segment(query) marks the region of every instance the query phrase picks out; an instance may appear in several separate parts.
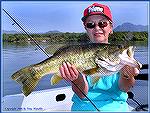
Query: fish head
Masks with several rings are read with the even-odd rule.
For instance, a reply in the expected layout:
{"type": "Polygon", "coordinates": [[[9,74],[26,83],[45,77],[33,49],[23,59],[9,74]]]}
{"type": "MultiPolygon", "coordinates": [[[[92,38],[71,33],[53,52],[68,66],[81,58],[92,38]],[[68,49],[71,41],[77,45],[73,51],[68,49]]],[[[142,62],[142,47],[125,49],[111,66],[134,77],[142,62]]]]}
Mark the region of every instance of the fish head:
{"type": "Polygon", "coordinates": [[[136,47],[134,46],[130,46],[126,48],[120,53],[122,54],[119,54],[120,62],[120,64],[124,65],[128,65],[132,67],[140,69],[142,66],[142,64],[134,58],[134,52],[136,47]]]}
{"type": "Polygon", "coordinates": [[[97,65],[98,64],[99,67],[102,67],[110,71],[118,71],[125,65],[129,65],[129,66],[141,68],[141,64],[137,61],[134,58],[134,52],[135,48],[134,46],[122,45],[108,45],[102,49],[99,49],[96,53],[95,61],[97,65]]]}
{"type": "Polygon", "coordinates": [[[127,49],[128,47],[121,45],[107,45],[99,48],[98,49],[95,53],[95,60],[97,61],[101,61],[99,63],[110,65],[116,65],[120,63],[120,59],[119,55],[123,53],[123,51],[127,49]]]}

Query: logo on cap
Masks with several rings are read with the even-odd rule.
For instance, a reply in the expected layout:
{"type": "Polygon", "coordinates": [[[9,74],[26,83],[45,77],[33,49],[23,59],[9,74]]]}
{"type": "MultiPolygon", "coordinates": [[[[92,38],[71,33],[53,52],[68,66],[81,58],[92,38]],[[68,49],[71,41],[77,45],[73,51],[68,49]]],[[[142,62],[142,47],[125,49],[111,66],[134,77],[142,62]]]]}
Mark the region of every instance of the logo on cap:
{"type": "Polygon", "coordinates": [[[93,6],[89,8],[88,9],[88,13],[95,12],[103,12],[103,8],[98,6],[93,6]]]}

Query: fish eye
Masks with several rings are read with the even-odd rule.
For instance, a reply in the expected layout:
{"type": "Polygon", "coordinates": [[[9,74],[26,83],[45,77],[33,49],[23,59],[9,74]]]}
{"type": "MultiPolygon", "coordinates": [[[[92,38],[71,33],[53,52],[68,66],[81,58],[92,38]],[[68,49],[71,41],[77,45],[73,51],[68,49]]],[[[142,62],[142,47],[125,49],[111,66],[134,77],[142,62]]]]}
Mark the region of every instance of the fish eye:
{"type": "Polygon", "coordinates": [[[118,45],[119,50],[120,49],[123,48],[123,45],[118,45]]]}

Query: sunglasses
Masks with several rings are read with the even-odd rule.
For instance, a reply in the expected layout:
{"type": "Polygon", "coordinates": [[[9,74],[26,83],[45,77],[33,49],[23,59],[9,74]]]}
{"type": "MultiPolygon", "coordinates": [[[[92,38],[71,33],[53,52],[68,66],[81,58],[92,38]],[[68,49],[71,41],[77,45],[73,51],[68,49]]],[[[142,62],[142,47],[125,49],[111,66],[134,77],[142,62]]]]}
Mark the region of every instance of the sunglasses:
{"type": "MultiPolygon", "coordinates": [[[[90,29],[91,29],[95,28],[96,24],[94,22],[90,22],[86,24],[86,27],[90,29]]],[[[102,28],[106,27],[108,24],[107,22],[100,21],[98,24],[99,27],[102,28]]]]}

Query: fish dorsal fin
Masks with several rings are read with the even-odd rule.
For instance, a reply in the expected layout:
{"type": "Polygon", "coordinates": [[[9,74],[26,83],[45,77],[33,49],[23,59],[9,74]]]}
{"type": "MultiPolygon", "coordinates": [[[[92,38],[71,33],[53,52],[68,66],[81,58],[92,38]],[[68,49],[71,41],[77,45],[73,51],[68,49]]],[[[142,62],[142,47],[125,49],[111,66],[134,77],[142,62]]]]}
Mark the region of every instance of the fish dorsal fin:
{"type": "Polygon", "coordinates": [[[59,75],[55,73],[51,78],[51,85],[55,85],[56,84],[61,80],[62,80],[62,77],[58,76],[59,75]]]}
{"type": "Polygon", "coordinates": [[[45,50],[47,54],[54,54],[58,49],[63,47],[65,45],[63,44],[52,44],[50,45],[43,50],[45,50]]]}

